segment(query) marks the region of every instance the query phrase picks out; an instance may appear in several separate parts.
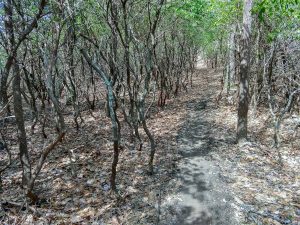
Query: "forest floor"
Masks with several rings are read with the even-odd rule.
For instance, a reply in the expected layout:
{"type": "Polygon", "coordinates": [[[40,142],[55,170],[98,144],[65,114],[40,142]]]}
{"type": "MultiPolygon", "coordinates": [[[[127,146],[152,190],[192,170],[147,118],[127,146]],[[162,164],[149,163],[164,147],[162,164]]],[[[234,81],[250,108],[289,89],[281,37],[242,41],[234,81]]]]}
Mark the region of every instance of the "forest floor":
{"type": "MultiPolygon", "coordinates": [[[[144,143],[142,152],[137,152],[133,147],[128,130],[124,122],[122,128],[122,147],[118,169],[117,180],[120,197],[116,197],[110,190],[109,179],[112,157],[112,149],[110,123],[103,108],[94,112],[92,117],[88,112],[83,113],[84,122],[78,131],[73,126],[72,115],[66,116],[69,129],[65,140],[49,156],[37,181],[35,190],[44,201],[32,206],[38,213],[22,208],[10,207],[6,202],[14,202],[22,205],[24,201],[21,185],[21,169],[19,161],[15,160],[9,170],[2,174],[3,188],[1,199],[0,224],[115,224],[142,225],[159,224],[163,225],[182,224],[224,225],[229,224],[300,224],[300,150],[300,136],[294,132],[295,118],[290,116],[283,122],[281,131],[282,141],[280,150],[283,160],[283,166],[279,166],[276,150],[272,149],[272,126],[266,108],[258,108],[255,118],[252,111],[249,118],[250,141],[243,146],[238,147],[235,143],[236,108],[231,102],[232,96],[216,101],[221,88],[221,72],[199,68],[195,74],[193,87],[186,93],[182,92],[178,98],[169,100],[163,110],[153,110],[148,121],[149,127],[157,141],[157,153],[155,159],[155,175],[151,176],[147,175],[147,162],[150,149],[146,135],[142,136],[144,143]]],[[[54,129],[49,121],[46,140],[41,137],[40,126],[28,139],[32,162],[37,162],[39,153],[55,136],[54,129]]],[[[17,158],[17,133],[14,125],[9,125],[6,130],[8,143],[13,153],[13,158],[17,158]]],[[[0,163],[6,157],[0,152],[0,163]]],[[[26,123],[29,135],[31,122],[26,123]]]]}

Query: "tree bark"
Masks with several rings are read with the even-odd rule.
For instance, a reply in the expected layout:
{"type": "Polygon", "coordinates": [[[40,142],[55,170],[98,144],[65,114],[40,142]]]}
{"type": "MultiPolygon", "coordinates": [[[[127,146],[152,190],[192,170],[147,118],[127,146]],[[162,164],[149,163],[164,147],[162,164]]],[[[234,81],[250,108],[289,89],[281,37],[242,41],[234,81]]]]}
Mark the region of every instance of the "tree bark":
{"type": "Polygon", "coordinates": [[[225,90],[227,95],[229,94],[231,86],[232,79],[234,78],[235,74],[235,25],[234,25],[230,34],[228,44],[229,51],[228,56],[228,68],[224,84],[224,90],[225,90]]]}
{"type": "Polygon", "coordinates": [[[119,150],[120,130],[118,124],[118,119],[116,113],[114,109],[115,101],[115,99],[111,82],[109,78],[101,67],[100,67],[94,62],[92,60],[88,55],[85,50],[81,49],[81,52],[86,60],[92,67],[97,73],[101,79],[102,79],[106,86],[108,95],[109,111],[110,109],[109,113],[111,120],[112,124],[113,142],[113,150],[114,150],[112,166],[112,172],[110,180],[112,189],[113,191],[117,191],[116,184],[116,178],[117,168],[119,156],[119,150]]]}
{"type": "Polygon", "coordinates": [[[13,91],[14,107],[14,111],[16,119],[18,129],[19,133],[18,137],[19,147],[19,154],[22,167],[23,185],[26,191],[28,188],[28,186],[30,182],[32,174],[31,173],[31,165],[29,157],[28,149],[27,144],[27,138],[24,123],[23,109],[22,102],[21,90],[20,85],[21,81],[20,72],[18,64],[15,61],[13,70],[14,74],[13,91]]]}
{"type": "Polygon", "coordinates": [[[252,20],[251,15],[251,11],[253,3],[253,0],[246,0],[244,1],[243,24],[242,44],[241,53],[240,70],[239,77],[240,75],[239,84],[239,93],[238,112],[237,135],[237,140],[239,143],[245,141],[247,138],[247,127],[248,119],[249,97],[249,80],[250,58],[250,51],[251,45],[250,47],[251,26],[252,20]]]}

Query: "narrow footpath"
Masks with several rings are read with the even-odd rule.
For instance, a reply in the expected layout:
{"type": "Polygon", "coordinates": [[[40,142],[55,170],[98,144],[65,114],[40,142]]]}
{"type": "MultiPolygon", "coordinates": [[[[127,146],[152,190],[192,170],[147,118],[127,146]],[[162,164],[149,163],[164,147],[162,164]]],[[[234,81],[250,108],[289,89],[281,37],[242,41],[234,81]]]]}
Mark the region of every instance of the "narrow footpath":
{"type": "Polygon", "coordinates": [[[215,160],[222,148],[234,144],[234,132],[227,132],[223,127],[219,127],[218,123],[214,120],[214,113],[217,109],[215,98],[216,91],[220,90],[220,74],[216,75],[213,71],[209,71],[205,69],[199,69],[199,74],[197,79],[201,80],[201,90],[199,90],[199,99],[196,101],[192,101],[187,104],[189,110],[187,120],[178,135],[179,151],[182,157],[178,167],[178,178],[181,184],[181,187],[176,194],[178,199],[176,207],[177,214],[175,219],[167,224],[184,225],[239,225],[234,206],[233,197],[226,183],[227,181],[222,176],[220,167],[222,167],[220,160],[215,160]]]}

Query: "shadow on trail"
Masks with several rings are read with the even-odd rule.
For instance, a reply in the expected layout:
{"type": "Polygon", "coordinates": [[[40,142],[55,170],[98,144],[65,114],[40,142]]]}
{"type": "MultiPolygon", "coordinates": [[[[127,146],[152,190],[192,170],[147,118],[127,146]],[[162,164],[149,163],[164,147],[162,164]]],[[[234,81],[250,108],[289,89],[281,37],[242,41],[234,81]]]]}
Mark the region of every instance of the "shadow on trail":
{"type": "Polygon", "coordinates": [[[218,125],[212,122],[207,118],[210,114],[214,106],[210,104],[209,100],[202,99],[202,100],[191,102],[187,105],[191,111],[185,124],[179,133],[177,140],[179,144],[180,152],[183,158],[179,166],[179,172],[178,177],[182,184],[182,186],[178,193],[180,197],[180,212],[177,216],[175,224],[179,225],[233,225],[237,224],[234,219],[232,205],[232,198],[228,191],[224,182],[220,177],[220,169],[217,164],[212,158],[212,153],[216,153],[226,146],[230,145],[235,143],[234,136],[234,132],[218,125]]]}

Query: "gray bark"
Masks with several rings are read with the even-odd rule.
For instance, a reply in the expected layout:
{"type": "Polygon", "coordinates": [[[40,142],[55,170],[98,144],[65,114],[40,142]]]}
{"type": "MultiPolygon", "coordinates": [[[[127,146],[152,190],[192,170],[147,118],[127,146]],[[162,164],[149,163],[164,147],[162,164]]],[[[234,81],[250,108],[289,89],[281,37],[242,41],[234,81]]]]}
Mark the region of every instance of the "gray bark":
{"type": "Polygon", "coordinates": [[[241,55],[239,79],[239,93],[238,112],[237,135],[237,140],[239,143],[245,141],[247,138],[248,114],[249,102],[249,80],[250,58],[250,42],[252,17],[251,16],[251,11],[253,3],[253,0],[244,0],[243,22],[243,26],[241,55]]]}
{"type": "Polygon", "coordinates": [[[224,89],[228,95],[231,87],[232,78],[233,79],[235,75],[235,25],[234,25],[230,34],[228,44],[229,53],[228,54],[228,66],[227,73],[225,79],[224,85],[224,89]]]}
{"type": "Polygon", "coordinates": [[[111,82],[109,78],[101,67],[100,67],[94,62],[92,60],[88,55],[85,50],[81,49],[81,52],[86,60],[93,68],[97,73],[101,79],[102,79],[106,86],[108,94],[108,99],[109,113],[112,124],[113,142],[113,146],[114,152],[113,156],[112,169],[111,180],[110,178],[111,186],[113,191],[116,191],[116,170],[118,162],[119,154],[119,147],[120,131],[119,129],[117,116],[114,109],[115,101],[115,99],[111,82]]]}

